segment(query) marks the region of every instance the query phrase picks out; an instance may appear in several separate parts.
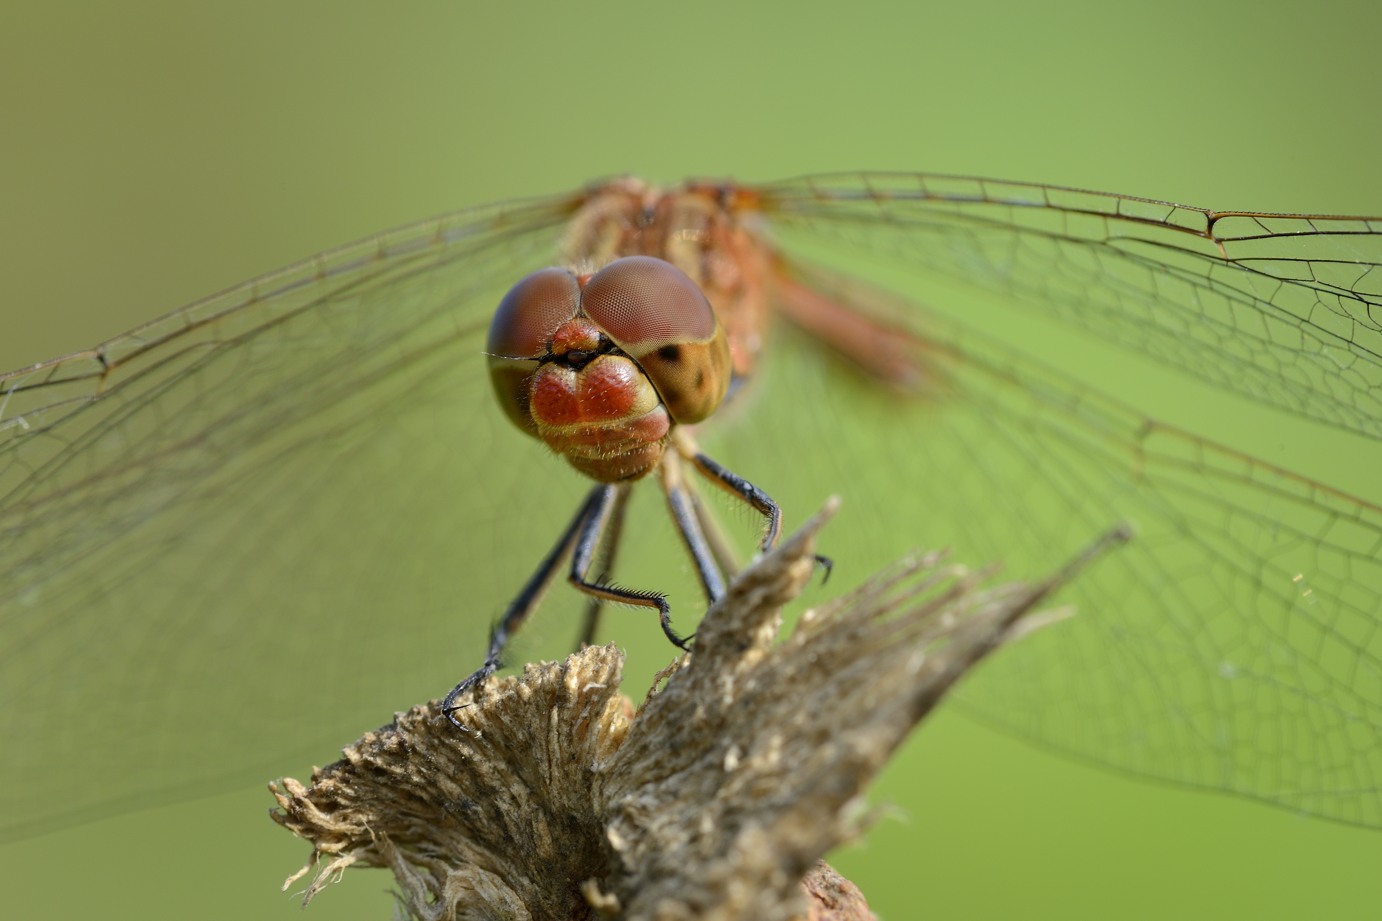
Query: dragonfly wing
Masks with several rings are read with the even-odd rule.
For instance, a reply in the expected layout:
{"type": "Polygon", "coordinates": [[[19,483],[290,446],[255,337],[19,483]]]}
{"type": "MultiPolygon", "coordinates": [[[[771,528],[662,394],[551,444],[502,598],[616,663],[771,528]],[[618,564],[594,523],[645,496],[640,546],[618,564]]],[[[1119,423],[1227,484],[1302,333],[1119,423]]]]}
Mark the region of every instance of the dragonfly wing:
{"type": "MultiPolygon", "coordinates": [[[[985,720],[1038,743],[1131,773],[1262,800],[1293,810],[1361,825],[1382,826],[1382,509],[1159,423],[995,341],[992,337],[912,306],[910,331],[931,390],[921,399],[901,400],[859,378],[823,374],[816,351],[794,330],[764,370],[762,401],[792,400],[799,413],[748,411],[753,439],[725,430],[707,438],[710,449],[750,477],[759,469],[782,471],[773,488],[785,508],[814,507],[826,489],[842,494],[845,506],[823,547],[847,582],[912,546],[951,546],[965,562],[1003,561],[1012,576],[1049,574],[1114,525],[1131,524],[1136,538],[1084,573],[1057,600],[1073,604],[1078,614],[997,657],[960,689],[960,704],[985,720]],[[793,469],[811,470],[810,477],[790,478],[793,469]]],[[[852,288],[843,281],[827,289],[833,297],[852,288]]],[[[828,275],[806,273],[813,284],[826,285],[828,275]]]]}
{"type": "Polygon", "coordinates": [[[859,173],[808,177],[763,187],[761,206],[783,238],[810,248],[810,257],[858,272],[862,264],[905,266],[979,285],[1010,296],[1023,307],[1137,351],[1226,390],[1233,390],[1294,413],[1375,438],[1382,438],[1382,218],[1226,213],[1143,199],[1045,186],[941,175],[859,173]]]}
{"type": "Polygon", "coordinates": [[[496,436],[507,425],[493,405],[481,355],[491,310],[511,280],[550,261],[574,199],[568,198],[478,208],[381,235],[192,305],[95,349],[0,377],[0,636],[0,693],[6,756],[0,766],[0,838],[205,791],[206,781],[258,780],[296,758],[319,758],[380,714],[446,687],[466,667],[464,642],[477,643],[511,583],[475,586],[479,574],[508,566],[472,563],[525,533],[521,525],[501,531],[494,491],[513,490],[526,467],[549,462],[520,437],[496,436]],[[512,443],[513,461],[494,462],[512,443]]]}

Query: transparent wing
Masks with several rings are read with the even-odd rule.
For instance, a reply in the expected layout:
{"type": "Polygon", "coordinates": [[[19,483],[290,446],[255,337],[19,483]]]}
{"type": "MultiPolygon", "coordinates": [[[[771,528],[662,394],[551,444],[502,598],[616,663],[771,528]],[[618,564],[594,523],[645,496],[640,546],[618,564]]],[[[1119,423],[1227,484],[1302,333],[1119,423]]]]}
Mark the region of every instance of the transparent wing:
{"type": "Polygon", "coordinates": [[[97,348],[0,376],[0,722],[0,838],[207,790],[208,781],[269,776],[286,756],[319,759],[379,715],[444,687],[470,658],[438,638],[480,637],[502,589],[485,585],[471,623],[428,637],[467,615],[462,589],[476,572],[520,570],[491,557],[506,547],[492,490],[513,489],[531,453],[534,467],[552,464],[520,439],[499,438],[481,353],[491,310],[512,280],[553,259],[560,230],[580,197],[483,207],[381,235],[187,307],[97,348]],[[512,462],[494,462],[512,444],[512,462]]]}
{"type": "Polygon", "coordinates": [[[761,204],[777,227],[807,229],[833,258],[887,259],[975,283],[1020,299],[1022,306],[1136,350],[1212,384],[1322,422],[1377,438],[1382,437],[1382,219],[1215,211],[1150,200],[1061,188],[942,175],[861,173],[807,177],[763,187],[761,204]]]}
{"type": "Polygon", "coordinates": [[[766,412],[752,416],[753,447],[729,433],[707,443],[740,470],[811,469],[816,482],[778,482],[784,507],[810,509],[828,483],[846,502],[824,548],[835,560],[835,573],[851,573],[912,546],[952,546],[958,560],[1002,560],[1010,576],[1050,572],[1116,523],[1131,523],[1137,536],[1061,593],[1076,615],[999,655],[960,689],[958,703],[977,717],[1035,742],[1132,773],[1266,801],[1302,813],[1382,827],[1382,510],[1179,431],[1165,428],[1046,367],[1006,351],[987,337],[931,318],[925,354],[950,385],[942,404],[903,406],[855,383],[823,379],[810,355],[781,350],[766,383],[772,401],[789,392],[812,407],[808,417],[766,412]],[[803,450],[764,457],[772,445],[809,445],[803,450]]]}
{"type": "MultiPolygon", "coordinates": [[[[1301,812],[1369,826],[1382,826],[1382,520],[1374,496],[1355,498],[1163,424],[999,343],[1003,317],[972,297],[944,314],[912,303],[902,307],[818,269],[813,283],[911,330],[939,394],[909,407],[839,384],[822,387],[808,369],[790,384],[811,407],[812,429],[757,434],[758,426],[792,427],[789,414],[763,413],[754,433],[764,443],[819,445],[847,502],[862,500],[865,526],[846,540],[848,551],[868,547],[885,556],[903,543],[953,544],[962,560],[1002,559],[1014,572],[1046,572],[1114,523],[1132,522],[1140,536],[1067,593],[1080,615],[989,665],[960,695],[965,706],[985,719],[1048,746],[1138,774],[1266,801],[1301,812]]],[[[798,180],[758,190],[775,239],[792,260],[812,259],[925,292],[927,277],[952,277],[987,288],[1010,306],[1098,334],[1218,387],[1358,434],[1359,458],[1376,457],[1382,373],[1378,332],[1382,222],[1373,219],[1224,214],[1108,195],[950,177],[861,175],[798,180]]],[[[765,469],[793,466],[784,456],[765,469]]]]}

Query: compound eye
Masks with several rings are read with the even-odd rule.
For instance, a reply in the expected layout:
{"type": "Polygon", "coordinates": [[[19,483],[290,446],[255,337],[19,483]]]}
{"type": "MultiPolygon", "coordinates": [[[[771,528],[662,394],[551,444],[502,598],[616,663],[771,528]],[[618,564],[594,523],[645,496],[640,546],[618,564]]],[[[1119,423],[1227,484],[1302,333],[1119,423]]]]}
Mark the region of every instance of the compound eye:
{"type": "Polygon", "coordinates": [[[486,350],[489,355],[511,358],[537,359],[546,354],[553,334],[560,325],[576,315],[580,301],[580,290],[576,277],[566,269],[548,268],[530,274],[513,286],[501,301],[494,315],[489,332],[486,350]]]}
{"type": "Polygon", "coordinates": [[[581,302],[586,314],[626,351],[654,349],[668,343],[705,340],[713,337],[717,323],[713,309],[695,282],[671,263],[653,257],[632,256],[616,260],[591,277],[585,287],[581,302]]]}
{"type": "Polygon", "coordinates": [[[529,406],[529,384],[541,358],[547,354],[554,331],[577,313],[579,306],[579,283],[571,272],[556,267],[533,272],[513,286],[502,299],[492,320],[486,348],[492,386],[502,408],[511,421],[522,430],[537,437],[529,406]]]}
{"type": "Polygon", "coordinates": [[[663,260],[640,255],[616,260],[590,278],[582,292],[581,307],[587,317],[644,369],[673,419],[679,423],[695,423],[705,418],[718,406],[727,391],[731,374],[727,339],[713,309],[699,287],[683,271],[663,260]]]}

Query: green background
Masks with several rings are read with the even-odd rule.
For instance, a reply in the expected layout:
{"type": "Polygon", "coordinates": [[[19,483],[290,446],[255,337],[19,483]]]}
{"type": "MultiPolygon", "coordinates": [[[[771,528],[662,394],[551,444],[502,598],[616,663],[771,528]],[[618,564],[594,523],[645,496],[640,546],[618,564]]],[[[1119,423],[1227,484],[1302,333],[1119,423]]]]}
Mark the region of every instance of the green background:
{"type": "MultiPolygon", "coordinates": [[[[236,4],[212,11],[171,3],[6,6],[0,14],[0,144],[4,209],[0,258],[0,369],[92,344],[180,304],[324,248],[451,207],[572,187],[595,176],[627,172],[668,180],[693,174],[765,179],[840,168],[923,169],[1084,186],[1226,208],[1382,213],[1376,16],[1351,3],[1305,10],[1244,2],[1165,4],[1135,11],[1108,4],[798,4],[747,9],[735,4],[236,4]]],[[[945,714],[926,725],[874,794],[898,807],[862,841],[833,857],[884,918],[1375,917],[1382,898],[1382,836],[1214,797],[1142,785],[1045,755],[945,714]]],[[[0,916],[297,917],[297,902],[276,888],[307,852],[263,817],[271,800],[260,788],[91,824],[0,848],[0,916]]],[[[389,917],[388,878],[364,871],[325,893],[310,909],[315,918],[389,917]]]]}

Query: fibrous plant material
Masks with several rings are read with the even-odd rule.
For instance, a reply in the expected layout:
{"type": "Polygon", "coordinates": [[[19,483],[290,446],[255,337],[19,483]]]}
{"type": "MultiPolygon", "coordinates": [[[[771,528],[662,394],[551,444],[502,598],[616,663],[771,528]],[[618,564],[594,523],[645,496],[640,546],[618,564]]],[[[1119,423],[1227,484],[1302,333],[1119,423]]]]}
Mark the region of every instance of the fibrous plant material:
{"type": "MultiPolygon", "coordinates": [[[[927,554],[903,560],[848,595],[806,614],[780,643],[781,610],[815,573],[814,535],[833,511],[833,503],[800,533],[741,574],[702,622],[693,651],[673,664],[637,709],[619,691],[623,658],[614,646],[590,647],[559,663],[528,665],[523,674],[485,683],[459,715],[469,732],[457,731],[432,703],[408,711],[345,750],[343,760],[315,771],[309,788],[289,778],[271,786],[278,802],[273,819],[313,844],[312,859],[287,885],[317,866],[307,900],[351,866],[389,867],[395,876],[405,912],[426,919],[755,919],[872,919],[858,891],[819,861],[827,851],[859,835],[870,818],[862,794],[910,730],[983,657],[1048,618],[1032,617],[1033,608],[1093,555],[1092,551],[1043,583],[984,587],[984,577],[927,554]]],[[[1095,549],[1127,536],[1120,531],[1095,549]]]]}

